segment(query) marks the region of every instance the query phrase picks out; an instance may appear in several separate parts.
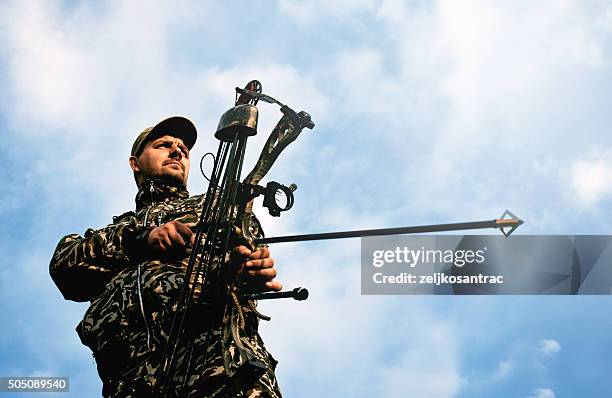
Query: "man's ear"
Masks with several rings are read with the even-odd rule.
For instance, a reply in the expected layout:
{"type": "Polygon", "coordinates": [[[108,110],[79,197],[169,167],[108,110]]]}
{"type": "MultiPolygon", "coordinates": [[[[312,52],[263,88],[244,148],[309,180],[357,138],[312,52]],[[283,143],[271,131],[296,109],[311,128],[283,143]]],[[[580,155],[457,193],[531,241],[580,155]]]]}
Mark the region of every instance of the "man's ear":
{"type": "Polygon", "coordinates": [[[139,172],[141,171],[140,167],[138,163],[138,159],[134,156],[130,156],[129,161],[130,166],[133,171],[135,172],[139,172]]]}

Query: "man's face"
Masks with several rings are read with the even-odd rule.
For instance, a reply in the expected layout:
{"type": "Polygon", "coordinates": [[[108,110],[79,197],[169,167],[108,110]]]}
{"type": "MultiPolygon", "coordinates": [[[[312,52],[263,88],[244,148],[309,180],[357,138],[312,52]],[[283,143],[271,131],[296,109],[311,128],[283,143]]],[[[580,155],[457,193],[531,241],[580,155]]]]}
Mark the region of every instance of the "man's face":
{"type": "Polygon", "coordinates": [[[165,135],[147,143],[139,157],[130,156],[130,165],[133,170],[138,173],[138,184],[140,185],[146,178],[158,178],[186,186],[190,167],[189,153],[188,149],[181,139],[170,135],[165,135]]]}

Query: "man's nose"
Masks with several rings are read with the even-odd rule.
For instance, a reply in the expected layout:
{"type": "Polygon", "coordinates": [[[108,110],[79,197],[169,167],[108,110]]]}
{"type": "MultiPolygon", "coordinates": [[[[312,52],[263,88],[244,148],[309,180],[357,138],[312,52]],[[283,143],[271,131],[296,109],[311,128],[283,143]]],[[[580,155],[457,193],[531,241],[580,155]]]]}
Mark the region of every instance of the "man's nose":
{"type": "Polygon", "coordinates": [[[179,159],[185,156],[185,152],[184,154],[182,150],[176,143],[174,143],[171,148],[170,153],[170,157],[178,157],[179,159]]]}

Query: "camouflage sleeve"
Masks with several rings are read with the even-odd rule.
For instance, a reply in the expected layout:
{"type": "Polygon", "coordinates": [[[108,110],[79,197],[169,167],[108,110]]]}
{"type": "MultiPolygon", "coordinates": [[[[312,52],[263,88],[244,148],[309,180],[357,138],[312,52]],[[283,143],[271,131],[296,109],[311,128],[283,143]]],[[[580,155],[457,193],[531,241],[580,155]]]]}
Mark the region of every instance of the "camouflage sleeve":
{"type": "Polygon", "coordinates": [[[116,224],[112,224],[100,230],[88,229],[83,237],[77,234],[68,235],[62,238],[56,248],[49,266],[51,277],[63,295],[65,299],[76,301],[88,301],[104,292],[106,284],[121,270],[141,257],[148,234],[148,228],[139,225],[134,217],[130,217],[130,219],[116,224]]]}

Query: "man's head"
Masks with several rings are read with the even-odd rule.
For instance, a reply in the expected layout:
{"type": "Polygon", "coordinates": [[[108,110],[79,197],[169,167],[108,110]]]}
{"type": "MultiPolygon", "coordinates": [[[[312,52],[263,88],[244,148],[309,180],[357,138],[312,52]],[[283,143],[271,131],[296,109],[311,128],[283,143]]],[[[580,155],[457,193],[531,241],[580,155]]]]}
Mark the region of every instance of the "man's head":
{"type": "Polygon", "coordinates": [[[162,121],[155,126],[145,129],[136,139],[133,145],[129,162],[130,166],[134,172],[134,177],[139,187],[146,178],[159,178],[175,184],[186,186],[188,177],[190,164],[189,151],[193,146],[197,137],[196,127],[187,119],[179,116],[175,116],[162,121]]]}

